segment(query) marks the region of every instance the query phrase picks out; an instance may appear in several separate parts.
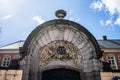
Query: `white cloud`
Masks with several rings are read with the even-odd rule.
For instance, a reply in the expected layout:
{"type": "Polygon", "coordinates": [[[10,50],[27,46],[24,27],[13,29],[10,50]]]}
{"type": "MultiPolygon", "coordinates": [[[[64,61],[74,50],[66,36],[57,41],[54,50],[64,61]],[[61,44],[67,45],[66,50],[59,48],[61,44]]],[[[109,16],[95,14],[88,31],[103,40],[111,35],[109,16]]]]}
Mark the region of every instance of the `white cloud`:
{"type": "Polygon", "coordinates": [[[119,13],[120,15],[120,0],[103,0],[101,1],[105,6],[106,10],[112,15],[116,14],[114,13],[119,13]]]}
{"type": "Polygon", "coordinates": [[[103,26],[113,25],[112,24],[112,20],[110,19],[105,21],[101,20],[100,19],[99,24],[103,26]]]}
{"type": "Polygon", "coordinates": [[[120,15],[116,20],[114,24],[119,25],[120,25],[120,15]]]}
{"type": "Polygon", "coordinates": [[[11,15],[6,15],[8,16],[1,17],[0,20],[6,20],[11,18],[13,16],[11,15]]]}
{"type": "Polygon", "coordinates": [[[36,20],[38,24],[40,24],[44,22],[46,22],[40,17],[42,16],[35,16],[32,18],[35,22],[36,20]]]}
{"type": "Polygon", "coordinates": [[[77,22],[80,22],[80,19],[76,17],[70,17],[69,20],[77,22]]]}
{"type": "Polygon", "coordinates": [[[95,2],[94,2],[89,6],[93,9],[98,9],[99,10],[103,9],[104,6],[104,11],[108,11],[111,15],[114,15],[116,13],[120,13],[120,6],[119,8],[120,4],[120,0],[103,0],[95,2]]]}
{"type": "Polygon", "coordinates": [[[112,19],[108,20],[104,23],[107,25],[108,25],[112,24],[112,20],[110,20],[112,19]]]}
{"type": "Polygon", "coordinates": [[[13,13],[13,12],[22,8],[26,2],[26,0],[0,0],[0,12],[9,13],[13,13]]]}
{"type": "Polygon", "coordinates": [[[103,3],[99,1],[95,2],[93,2],[90,6],[90,8],[97,9],[100,11],[103,7],[103,3]]]}
{"type": "Polygon", "coordinates": [[[104,11],[106,13],[107,12],[107,14],[109,15],[109,18],[111,18],[110,20],[106,20],[104,23],[103,21],[99,21],[100,24],[105,24],[106,26],[111,24],[113,24],[113,25],[120,25],[120,17],[116,18],[114,17],[114,15],[120,15],[120,0],[99,0],[100,1],[94,2],[90,5],[90,8],[97,10],[98,9],[99,11],[104,11]],[[111,17],[112,17],[112,18],[111,17]],[[115,19],[115,20],[114,19],[115,19]]]}

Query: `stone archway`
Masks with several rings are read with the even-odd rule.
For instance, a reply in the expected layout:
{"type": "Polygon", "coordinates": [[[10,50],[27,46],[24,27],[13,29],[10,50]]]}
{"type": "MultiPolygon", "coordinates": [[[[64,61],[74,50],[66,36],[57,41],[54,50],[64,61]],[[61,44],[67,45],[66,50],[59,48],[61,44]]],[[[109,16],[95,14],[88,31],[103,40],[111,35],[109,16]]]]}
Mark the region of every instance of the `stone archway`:
{"type": "Polygon", "coordinates": [[[23,61],[24,62],[20,65],[23,66],[24,74],[24,76],[28,79],[24,79],[24,80],[28,80],[29,77],[29,80],[38,80],[37,76],[39,75],[38,73],[39,71],[42,75],[41,71],[45,69],[47,70],[52,67],[54,67],[55,70],[58,66],[59,68],[63,67],[76,68],[77,70],[81,70],[81,73],[84,75],[82,80],[100,80],[100,75],[99,73],[101,68],[101,64],[99,60],[99,59],[101,56],[101,52],[98,44],[96,40],[88,30],[87,30],[82,26],[74,22],[62,19],[55,19],[57,20],[52,20],[42,24],[35,29],[29,36],[26,41],[23,47],[23,53],[24,53],[22,58],[23,58],[21,62],[23,61]]]}

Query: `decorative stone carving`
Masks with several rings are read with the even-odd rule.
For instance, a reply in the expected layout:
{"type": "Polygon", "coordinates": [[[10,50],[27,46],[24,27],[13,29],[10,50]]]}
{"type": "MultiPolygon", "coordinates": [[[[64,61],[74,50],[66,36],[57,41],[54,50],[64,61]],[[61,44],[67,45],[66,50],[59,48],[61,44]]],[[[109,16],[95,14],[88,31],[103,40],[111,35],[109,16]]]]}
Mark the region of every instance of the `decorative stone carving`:
{"type": "Polygon", "coordinates": [[[82,64],[82,57],[80,53],[79,52],[78,48],[73,44],[71,42],[65,41],[61,40],[63,41],[56,41],[52,42],[49,44],[48,44],[41,49],[39,53],[40,53],[40,66],[43,66],[47,64],[50,59],[58,59],[62,60],[67,59],[73,59],[76,65],[77,64],[79,66],[83,65],[82,64]]]}
{"type": "Polygon", "coordinates": [[[42,71],[49,69],[56,68],[61,68],[61,67],[73,69],[78,69],[79,72],[80,70],[80,74],[82,78],[82,80],[96,80],[98,76],[99,72],[97,75],[93,72],[99,71],[100,70],[99,66],[101,66],[96,64],[100,62],[95,59],[96,60],[92,60],[97,57],[97,60],[101,54],[99,47],[94,37],[90,34],[88,30],[87,30],[82,26],[77,23],[68,20],[60,19],[55,19],[42,24],[35,29],[29,36],[26,41],[23,47],[25,53],[22,58],[24,58],[23,62],[22,63],[24,71],[23,75],[24,80],[28,80],[28,78],[31,80],[41,80],[42,75],[42,71]],[[35,77],[39,75],[39,78],[35,77]],[[31,75],[28,74],[31,73],[31,75]],[[39,72],[41,73],[38,73],[39,72]]]}

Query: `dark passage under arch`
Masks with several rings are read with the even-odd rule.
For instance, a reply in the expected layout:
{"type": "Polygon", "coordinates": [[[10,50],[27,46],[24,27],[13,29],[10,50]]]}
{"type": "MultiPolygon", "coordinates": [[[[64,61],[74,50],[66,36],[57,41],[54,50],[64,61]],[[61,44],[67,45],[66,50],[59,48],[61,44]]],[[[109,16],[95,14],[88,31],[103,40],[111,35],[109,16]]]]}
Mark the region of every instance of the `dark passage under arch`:
{"type": "Polygon", "coordinates": [[[59,69],[54,69],[43,71],[42,76],[42,80],[80,80],[80,72],[74,70],[62,68],[57,68],[59,69]]]}

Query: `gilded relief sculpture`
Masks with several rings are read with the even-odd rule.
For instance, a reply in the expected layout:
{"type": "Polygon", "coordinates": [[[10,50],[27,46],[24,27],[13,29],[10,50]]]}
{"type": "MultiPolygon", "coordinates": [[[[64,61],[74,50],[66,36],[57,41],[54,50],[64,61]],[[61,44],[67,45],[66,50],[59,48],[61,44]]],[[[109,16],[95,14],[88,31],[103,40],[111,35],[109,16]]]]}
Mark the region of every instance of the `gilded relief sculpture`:
{"type": "Polygon", "coordinates": [[[71,42],[65,41],[55,41],[51,43],[50,43],[42,48],[40,52],[40,66],[43,66],[47,64],[50,58],[51,59],[58,59],[62,60],[67,59],[73,59],[76,65],[81,66],[82,62],[81,64],[82,60],[82,58],[80,52],[79,52],[77,47],[73,44],[71,42]]]}

